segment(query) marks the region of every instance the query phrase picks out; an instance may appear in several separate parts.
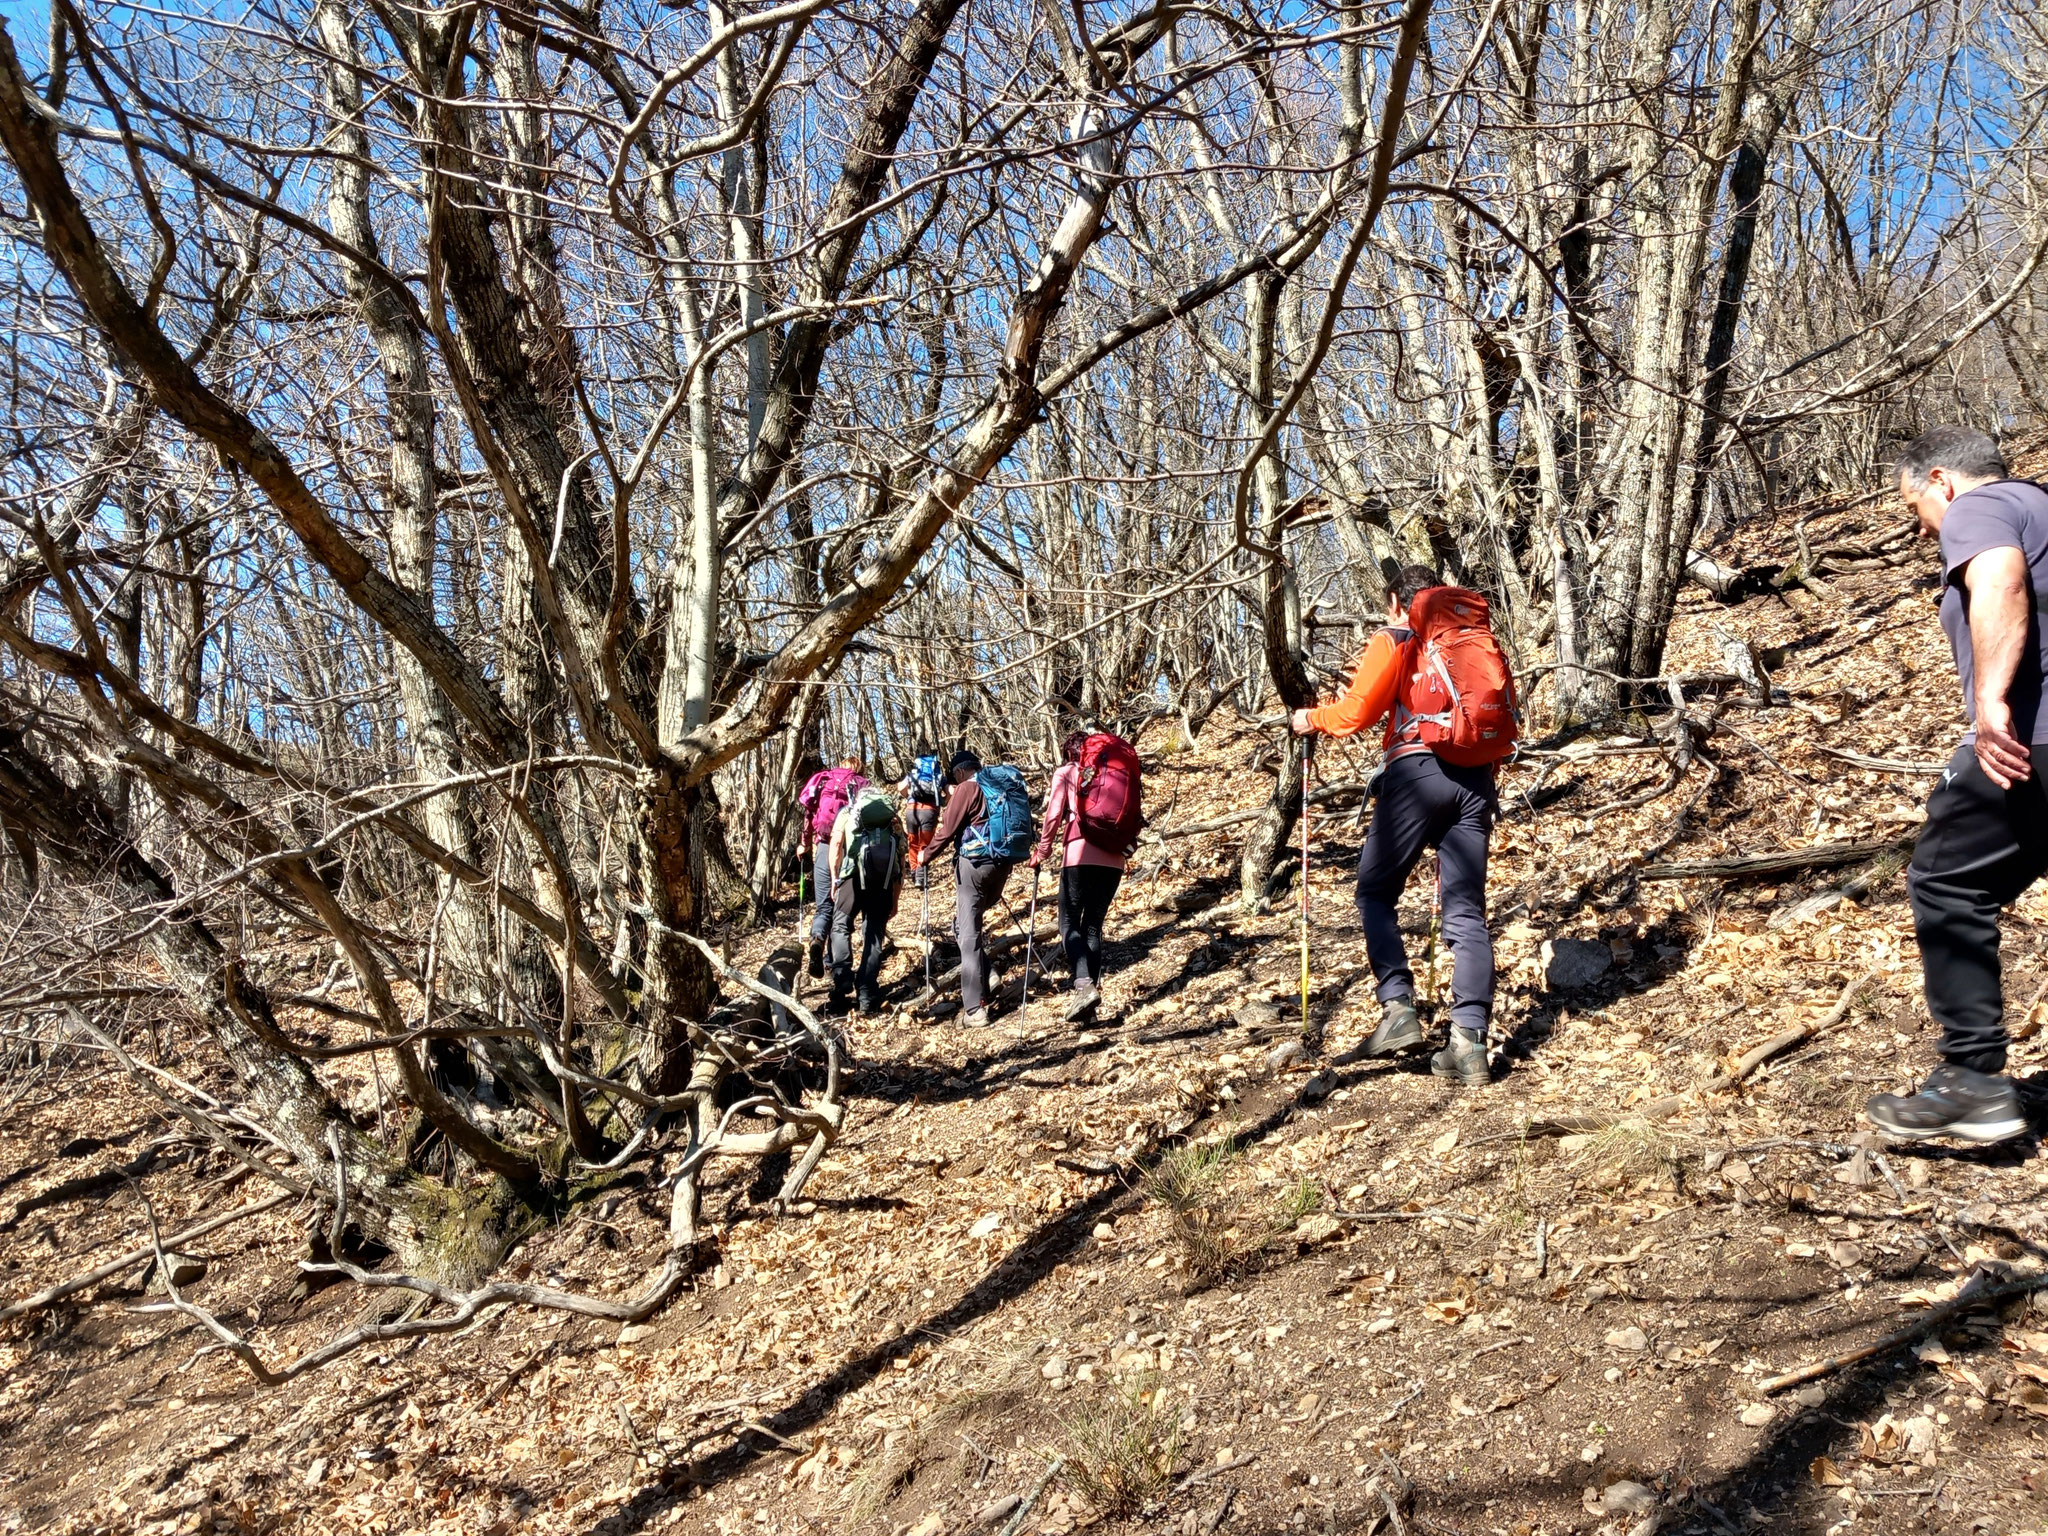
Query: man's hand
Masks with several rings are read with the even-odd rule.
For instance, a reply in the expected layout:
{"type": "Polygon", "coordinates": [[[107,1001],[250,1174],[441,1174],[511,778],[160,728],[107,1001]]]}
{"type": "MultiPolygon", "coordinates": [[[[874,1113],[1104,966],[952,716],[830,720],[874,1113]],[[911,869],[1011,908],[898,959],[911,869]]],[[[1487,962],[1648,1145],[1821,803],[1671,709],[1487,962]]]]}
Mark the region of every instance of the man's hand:
{"type": "Polygon", "coordinates": [[[2009,789],[2028,778],[2032,772],[2029,746],[2018,740],[2013,731],[2011,710],[2003,699],[1986,699],[1980,696],[1977,702],[1977,718],[1975,752],[1980,765],[1988,777],[2002,789],[2009,789]]]}
{"type": "Polygon", "coordinates": [[[1293,733],[1297,735],[1308,735],[1313,733],[1315,729],[1310,720],[1310,712],[1306,707],[1292,711],[1290,724],[1293,733]]]}

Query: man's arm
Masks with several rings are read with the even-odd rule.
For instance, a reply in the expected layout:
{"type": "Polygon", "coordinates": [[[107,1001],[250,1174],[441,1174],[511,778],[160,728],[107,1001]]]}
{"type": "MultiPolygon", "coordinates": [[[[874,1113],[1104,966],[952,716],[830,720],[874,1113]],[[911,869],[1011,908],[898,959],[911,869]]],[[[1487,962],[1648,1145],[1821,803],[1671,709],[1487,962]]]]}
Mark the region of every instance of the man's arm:
{"type": "Polygon", "coordinates": [[[1351,736],[1376,724],[1392,707],[1397,689],[1401,648],[1387,629],[1373,635],[1344,694],[1334,704],[1294,712],[1292,722],[1297,735],[1315,731],[1337,736],[1351,736]]]}
{"type": "Polygon", "coordinates": [[[930,863],[939,850],[959,834],[962,829],[980,810],[982,797],[977,783],[971,780],[966,783],[955,785],[947,800],[944,811],[932,840],[928,845],[920,863],[930,863]]]}
{"type": "Polygon", "coordinates": [[[2009,788],[2031,775],[2030,746],[2015,737],[2008,693],[2028,640],[2031,599],[2029,572],[2022,550],[2007,546],[1983,551],[1968,562],[1962,573],[1968,596],[1968,619],[1975,683],[1976,755],[1987,776],[2002,788],[2009,788]]]}

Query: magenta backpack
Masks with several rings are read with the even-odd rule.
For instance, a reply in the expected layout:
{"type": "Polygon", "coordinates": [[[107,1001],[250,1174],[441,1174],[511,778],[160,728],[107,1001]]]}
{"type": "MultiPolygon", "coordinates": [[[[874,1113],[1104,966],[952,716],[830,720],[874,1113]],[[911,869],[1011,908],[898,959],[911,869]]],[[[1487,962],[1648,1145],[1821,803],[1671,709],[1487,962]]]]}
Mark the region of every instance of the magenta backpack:
{"type": "Polygon", "coordinates": [[[868,782],[864,775],[855,770],[843,767],[834,767],[823,770],[811,778],[800,795],[800,801],[812,807],[810,826],[814,836],[820,839],[829,838],[838,814],[850,801],[854,793],[868,782]]]}

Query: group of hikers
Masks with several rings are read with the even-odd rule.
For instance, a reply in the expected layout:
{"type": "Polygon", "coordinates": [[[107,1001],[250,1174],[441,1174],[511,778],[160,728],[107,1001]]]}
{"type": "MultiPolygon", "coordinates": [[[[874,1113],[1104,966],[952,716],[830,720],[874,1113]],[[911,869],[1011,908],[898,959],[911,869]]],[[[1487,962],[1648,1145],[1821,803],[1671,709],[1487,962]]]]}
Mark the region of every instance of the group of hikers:
{"type": "MultiPolygon", "coordinates": [[[[2011,477],[1993,439],[1968,427],[1940,427],[1914,441],[1896,461],[1896,489],[1942,552],[1941,622],[1952,646],[1971,726],[1933,793],[1907,878],[1930,1012],[1942,1028],[1941,1061],[1916,1094],[1873,1096],[1865,1114],[1886,1135],[1905,1140],[1941,1135],[1988,1143],[2020,1135],[2028,1124],[2007,1065],[1998,913],[2048,869],[2048,791],[2031,751],[2048,740],[2048,631],[2039,614],[2048,589],[2048,490],[2011,477]]],[[[1517,744],[1514,676],[1491,629],[1487,599],[1411,564],[1390,581],[1386,623],[1370,637],[1347,690],[1334,702],[1291,712],[1294,734],[1351,736],[1383,725],[1382,765],[1367,790],[1375,806],[1359,857],[1355,895],[1382,1014],[1356,1055],[1390,1058],[1426,1044],[1396,905],[1425,848],[1437,850],[1442,936],[1454,955],[1447,1035],[1431,1059],[1432,1073],[1467,1087],[1487,1084],[1495,970],[1485,902],[1489,841],[1498,806],[1496,771],[1517,744]]],[[[931,866],[953,849],[963,1023],[983,1027],[993,1009],[986,925],[1019,861],[1036,871],[1059,849],[1058,934],[1073,979],[1067,1021],[1093,1018],[1102,998],[1104,920],[1143,826],[1141,765],[1132,745],[1111,733],[1077,731],[1064,739],[1036,838],[1023,773],[958,750],[942,775],[936,754],[921,755],[891,794],[865,779],[857,756],[814,774],[801,790],[807,861],[814,859],[817,899],[807,965],[815,978],[830,964],[833,1009],[876,1010],[887,929],[909,875],[928,890],[931,866]],[[852,959],[855,918],[862,924],[860,961],[852,959]]]]}
{"type": "Polygon", "coordinates": [[[1028,863],[1035,874],[1059,848],[1058,927],[1073,986],[1065,1017],[1073,1023],[1092,1017],[1099,1006],[1103,964],[1102,926],[1142,827],[1142,770],[1133,746],[1114,733],[1077,731],[1066,738],[1047,792],[1042,824],[1036,838],[1024,774],[1012,765],[986,765],[972,750],[960,749],[941,773],[937,754],[920,754],[892,794],[867,780],[857,755],[812,775],[800,793],[806,851],[817,887],[806,966],[814,978],[831,970],[830,1012],[878,1010],[880,969],[904,882],[913,875],[928,896],[931,868],[944,850],[953,849],[963,1024],[984,1027],[994,1005],[986,928],[1017,863],[1028,863]],[[860,963],[854,963],[855,919],[861,926],[860,963]]]}

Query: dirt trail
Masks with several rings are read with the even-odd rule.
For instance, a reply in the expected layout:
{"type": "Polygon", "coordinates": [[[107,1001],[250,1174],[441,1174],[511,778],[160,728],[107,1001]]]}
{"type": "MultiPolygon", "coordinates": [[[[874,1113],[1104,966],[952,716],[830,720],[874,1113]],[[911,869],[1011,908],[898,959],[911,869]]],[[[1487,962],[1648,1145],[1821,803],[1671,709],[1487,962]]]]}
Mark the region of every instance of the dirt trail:
{"type": "MultiPolygon", "coordinates": [[[[1344,1064],[1376,1013],[1349,890],[1360,830],[1349,809],[1318,814],[1311,854],[1316,1013],[1329,1053],[1288,1063],[1297,963],[1291,887],[1262,918],[1200,899],[1234,887],[1235,831],[1169,840],[1164,865],[1118,897],[1101,1027],[1069,1030],[1049,994],[978,1034],[914,1016],[916,892],[907,893],[887,980],[898,1010],[848,1026],[857,1063],[851,1128],[793,1214],[770,1211],[777,1171],[729,1167],[706,1198],[720,1257],[649,1331],[498,1312],[464,1337],[416,1343],[265,1393],[186,1325],[112,1291],[0,1333],[0,1530],[945,1533],[1004,1529],[1001,1501],[1037,1493],[1023,1532],[1369,1530],[1398,1469],[1414,1486],[1402,1522],[1430,1533],[2018,1531],[2048,1528],[2048,1301],[1965,1317],[1927,1342],[1767,1399],[1764,1377],[1880,1338],[1983,1266],[2038,1273],[2048,1234],[2037,1140],[1987,1151],[1854,1149],[1866,1096],[1913,1081],[1933,1057],[1896,858],[1744,882],[1641,878],[1635,866],[1893,838],[1915,826],[1927,776],[1856,767],[1823,747],[1906,763],[1943,759],[1958,729],[1957,688],[1933,614],[1933,555],[1895,540],[1895,508],[1866,500],[1810,521],[1807,541],[1836,568],[1731,608],[1689,596],[1669,661],[1672,671],[1723,671],[1726,633],[1759,651],[1782,703],[1722,712],[1675,787],[1645,728],[1566,743],[1507,772],[1491,891],[1501,977],[1495,1084],[1459,1092],[1410,1062],[1344,1064]],[[1824,1014],[1866,974],[1843,1022],[1719,1093],[1702,1086],[1753,1045],[1824,1014]]],[[[31,1089],[0,1125],[0,1218],[60,1181],[131,1160],[164,1128],[152,1105],[110,1073],[31,1089]]],[[[295,1295],[298,1220],[281,1210],[205,1238],[194,1293],[282,1359],[354,1322],[366,1300],[345,1288],[295,1295]]],[[[126,1186],[23,1213],[0,1247],[10,1298],[91,1266],[145,1231],[126,1186]]],[[[656,1250],[665,1208],[631,1186],[524,1248],[518,1268],[561,1284],[624,1290],[656,1250]]],[[[1191,748],[1161,723],[1142,742],[1176,826],[1254,804],[1270,781],[1265,740],[1219,716],[1191,748]]],[[[2040,1074],[2048,903],[2032,891],[2009,917],[2006,953],[2020,1076],[2040,1074]]],[[[167,1225],[255,1197],[226,1167],[176,1148],[141,1176],[167,1225]]],[[[1318,761],[1330,781],[1363,778],[1365,755],[1341,746],[1318,761]]],[[[1430,881],[1419,873],[1404,918],[1421,952],[1430,881]]],[[[2048,1126],[2048,1077],[2024,1089],[2037,1130],[2048,1126]]]]}

